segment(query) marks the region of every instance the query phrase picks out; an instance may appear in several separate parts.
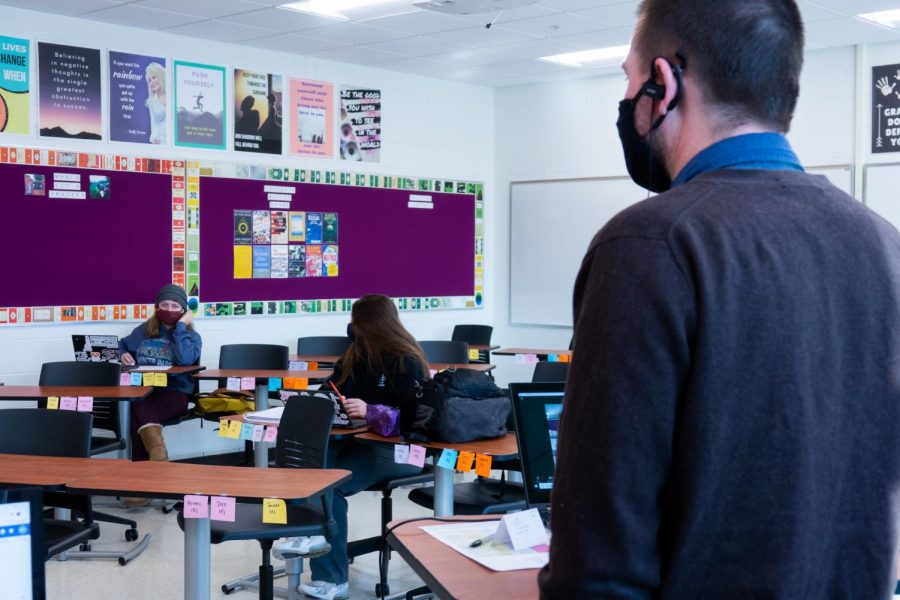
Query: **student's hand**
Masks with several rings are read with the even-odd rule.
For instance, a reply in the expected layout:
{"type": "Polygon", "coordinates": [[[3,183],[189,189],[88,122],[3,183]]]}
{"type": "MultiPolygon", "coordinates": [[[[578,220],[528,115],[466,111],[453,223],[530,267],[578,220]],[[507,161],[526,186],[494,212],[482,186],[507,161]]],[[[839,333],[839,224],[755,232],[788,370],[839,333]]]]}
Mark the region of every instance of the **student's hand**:
{"type": "Polygon", "coordinates": [[[128,352],[123,352],[120,357],[122,364],[126,366],[131,366],[135,365],[135,360],[133,356],[128,352]]]}
{"type": "Polygon", "coordinates": [[[347,413],[350,418],[362,419],[366,418],[367,406],[366,402],[358,398],[345,398],[343,402],[344,407],[347,413]]]}
{"type": "Polygon", "coordinates": [[[184,314],[180,317],[179,321],[184,323],[186,326],[192,324],[194,317],[194,313],[190,310],[185,310],[184,314]]]}

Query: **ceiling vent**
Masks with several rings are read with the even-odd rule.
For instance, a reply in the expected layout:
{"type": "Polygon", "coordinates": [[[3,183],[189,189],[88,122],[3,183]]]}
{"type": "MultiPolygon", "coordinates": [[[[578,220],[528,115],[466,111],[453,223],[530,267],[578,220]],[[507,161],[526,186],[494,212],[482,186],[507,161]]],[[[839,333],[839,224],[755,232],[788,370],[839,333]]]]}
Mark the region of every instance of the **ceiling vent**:
{"type": "Polygon", "coordinates": [[[466,15],[487,13],[512,9],[537,3],[539,0],[427,0],[413,3],[416,7],[443,13],[457,15],[466,15]]]}

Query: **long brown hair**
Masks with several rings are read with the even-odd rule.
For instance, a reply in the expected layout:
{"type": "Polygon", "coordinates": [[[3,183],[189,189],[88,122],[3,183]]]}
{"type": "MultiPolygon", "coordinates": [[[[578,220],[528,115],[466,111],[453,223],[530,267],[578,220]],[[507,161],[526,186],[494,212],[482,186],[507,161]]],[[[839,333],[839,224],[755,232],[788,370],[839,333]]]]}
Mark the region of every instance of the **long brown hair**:
{"type": "Polygon", "coordinates": [[[351,312],[351,325],[356,337],[342,357],[342,373],[337,385],[341,385],[349,379],[357,366],[365,365],[371,373],[382,373],[386,370],[386,359],[393,357],[402,373],[404,359],[409,357],[418,362],[424,377],[429,378],[429,368],[423,352],[416,340],[404,327],[400,321],[398,311],[392,300],[385,295],[371,294],[362,297],[353,304],[351,312]]]}

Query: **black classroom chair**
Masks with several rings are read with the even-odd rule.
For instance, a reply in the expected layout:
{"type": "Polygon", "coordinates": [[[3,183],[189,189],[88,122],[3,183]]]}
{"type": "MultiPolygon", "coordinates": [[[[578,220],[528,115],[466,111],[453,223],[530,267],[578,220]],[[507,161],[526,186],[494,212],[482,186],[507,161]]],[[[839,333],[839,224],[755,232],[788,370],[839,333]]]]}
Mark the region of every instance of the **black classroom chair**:
{"type": "Polygon", "coordinates": [[[565,382],[566,380],[568,369],[570,363],[560,362],[555,362],[541,361],[535,364],[535,368],[532,377],[532,382],[565,382]]]}
{"type": "MultiPolygon", "coordinates": [[[[481,345],[490,346],[493,327],[488,325],[470,324],[461,324],[454,327],[451,337],[451,341],[461,341],[466,342],[470,345],[481,345]]],[[[490,350],[480,350],[478,359],[473,362],[470,358],[470,362],[485,363],[490,363],[490,350]]]]}
{"type": "Polygon", "coordinates": [[[424,353],[426,360],[430,363],[461,363],[465,364],[469,363],[469,346],[468,342],[440,340],[438,341],[420,341],[418,342],[424,353]]]}

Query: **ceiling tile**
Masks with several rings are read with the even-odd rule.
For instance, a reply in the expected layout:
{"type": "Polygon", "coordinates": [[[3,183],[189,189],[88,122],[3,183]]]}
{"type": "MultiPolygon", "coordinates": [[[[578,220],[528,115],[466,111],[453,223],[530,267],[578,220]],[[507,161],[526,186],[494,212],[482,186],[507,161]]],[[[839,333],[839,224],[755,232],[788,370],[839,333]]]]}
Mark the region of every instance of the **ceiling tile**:
{"type": "Polygon", "coordinates": [[[845,14],[856,15],[856,14],[898,9],[898,4],[897,0],[852,0],[852,2],[848,0],[813,0],[809,3],[834,10],[845,14]]]}
{"type": "Polygon", "coordinates": [[[559,13],[555,15],[534,18],[504,23],[502,28],[543,37],[555,37],[605,29],[617,27],[616,24],[576,15],[571,13],[559,13]]]}
{"type": "Polygon", "coordinates": [[[165,29],[166,32],[176,34],[226,42],[236,42],[260,37],[270,33],[263,29],[215,20],[207,20],[165,29]]]}
{"type": "Polygon", "coordinates": [[[492,85],[493,81],[504,76],[502,72],[482,67],[476,67],[471,67],[457,68],[441,71],[437,71],[432,74],[434,77],[484,85],[492,85]]]}
{"type": "Polygon", "coordinates": [[[518,76],[527,75],[537,75],[549,73],[553,73],[566,72],[574,76],[578,74],[578,69],[567,67],[544,61],[532,59],[526,59],[509,62],[492,64],[490,68],[494,70],[502,71],[505,73],[518,76]]]}
{"type": "Polygon", "coordinates": [[[618,28],[559,37],[553,39],[578,47],[578,49],[592,49],[626,45],[630,45],[633,29],[629,27],[624,28],[618,28]]]}
{"type": "Polygon", "coordinates": [[[431,75],[436,71],[442,69],[446,69],[446,65],[426,58],[419,58],[411,57],[377,62],[369,65],[373,67],[422,75],[431,75]]]}
{"type": "Polygon", "coordinates": [[[364,24],[403,32],[409,35],[425,34],[462,29],[472,26],[469,22],[449,15],[423,10],[361,21],[364,24]]]}
{"type": "Polygon", "coordinates": [[[493,84],[496,87],[505,87],[517,85],[524,85],[536,83],[541,83],[553,81],[573,79],[580,76],[577,74],[562,72],[549,73],[529,75],[513,76],[506,76],[496,79],[493,84]]]}
{"type": "Polygon", "coordinates": [[[274,8],[268,8],[234,15],[226,16],[220,20],[234,23],[285,32],[300,31],[334,24],[340,22],[335,19],[290,10],[274,8]]]}
{"type": "Polygon", "coordinates": [[[330,50],[310,53],[310,56],[330,60],[360,64],[367,64],[394,59],[405,58],[400,54],[382,51],[363,46],[346,46],[330,50]]]}
{"type": "Polygon", "coordinates": [[[465,47],[431,37],[421,36],[415,36],[381,42],[377,42],[369,44],[367,46],[382,50],[420,57],[457,51],[465,47]]]}
{"type": "MultiPolygon", "coordinates": [[[[548,16],[546,15],[556,14],[560,11],[542,5],[534,4],[512,9],[504,10],[497,20],[495,25],[501,25],[505,22],[535,17],[548,16]]],[[[494,10],[486,13],[473,14],[467,15],[458,15],[459,18],[473,23],[484,24],[494,21],[498,16],[498,11],[494,10]]]]}
{"type": "Polygon", "coordinates": [[[429,57],[430,59],[445,63],[445,70],[447,65],[455,65],[461,67],[474,66],[513,61],[517,57],[487,49],[463,49],[448,53],[434,55],[429,57]]]}
{"type": "Polygon", "coordinates": [[[0,4],[18,8],[73,16],[84,12],[106,8],[120,4],[126,0],[121,2],[110,0],[81,0],[77,3],[70,0],[0,0],[0,4]]]}
{"type": "Polygon", "coordinates": [[[342,47],[344,44],[311,38],[297,34],[277,34],[246,41],[242,43],[244,45],[271,50],[286,52],[294,54],[303,54],[342,47]]]}
{"type": "Polygon", "coordinates": [[[632,2],[607,6],[575,11],[574,15],[587,17],[614,24],[617,26],[624,26],[633,28],[637,22],[636,5],[632,2]]]}
{"type": "MultiPolygon", "coordinates": [[[[540,5],[551,8],[563,11],[575,11],[588,8],[592,8],[623,3],[623,0],[541,0],[540,5]]],[[[638,3],[637,0],[632,0],[626,3],[636,8],[638,3]]]]}
{"type": "Polygon", "coordinates": [[[130,3],[135,6],[173,11],[208,18],[214,18],[227,15],[257,10],[265,6],[267,4],[250,0],[141,0],[130,3]]]}
{"type": "Polygon", "coordinates": [[[842,17],[846,15],[830,9],[822,7],[807,1],[799,1],[797,3],[802,15],[804,23],[806,23],[842,17]]]}
{"type": "Polygon", "coordinates": [[[490,47],[536,39],[536,36],[509,30],[496,26],[486,30],[484,25],[455,31],[431,34],[430,37],[458,44],[475,47],[490,47]]]}
{"type": "Polygon", "coordinates": [[[555,39],[535,39],[530,41],[511,44],[495,47],[494,50],[503,53],[524,58],[534,58],[570,52],[579,50],[580,48],[571,44],[565,43],[555,39]]]}
{"type": "Polygon", "coordinates": [[[198,17],[175,12],[140,7],[132,5],[120,5],[115,7],[84,13],[79,16],[93,20],[126,26],[157,30],[203,20],[198,17]]]}
{"type": "Polygon", "coordinates": [[[365,44],[407,37],[404,33],[361,24],[347,22],[338,24],[306,30],[302,33],[307,36],[351,45],[365,44]]]}

